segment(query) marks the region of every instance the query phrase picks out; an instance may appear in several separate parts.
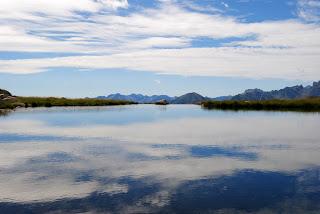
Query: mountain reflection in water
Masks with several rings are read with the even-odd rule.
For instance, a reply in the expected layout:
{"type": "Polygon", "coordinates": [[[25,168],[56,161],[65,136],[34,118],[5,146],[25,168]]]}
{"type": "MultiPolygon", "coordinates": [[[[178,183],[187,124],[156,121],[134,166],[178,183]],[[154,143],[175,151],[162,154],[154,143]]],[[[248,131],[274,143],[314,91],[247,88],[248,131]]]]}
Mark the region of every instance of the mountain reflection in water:
{"type": "Polygon", "coordinates": [[[0,118],[0,213],[234,213],[320,213],[320,134],[319,129],[320,115],[315,113],[275,112],[245,112],[207,111],[192,105],[172,105],[164,107],[149,105],[89,108],[59,108],[20,110],[0,118]]]}

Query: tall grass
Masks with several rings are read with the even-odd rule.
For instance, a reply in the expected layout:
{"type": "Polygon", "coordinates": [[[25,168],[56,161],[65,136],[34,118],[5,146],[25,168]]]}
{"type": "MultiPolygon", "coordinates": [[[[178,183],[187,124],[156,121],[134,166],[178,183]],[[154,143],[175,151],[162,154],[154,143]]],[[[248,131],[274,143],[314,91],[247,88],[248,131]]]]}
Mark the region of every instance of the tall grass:
{"type": "Polygon", "coordinates": [[[47,97],[16,97],[16,98],[8,100],[3,101],[5,100],[0,101],[0,109],[13,109],[17,107],[43,107],[64,106],[105,106],[122,105],[135,104],[134,102],[126,101],[111,100],[101,99],[86,98],[80,99],[69,99],[65,98],[47,97]]]}
{"type": "Polygon", "coordinates": [[[269,110],[292,111],[320,111],[320,98],[305,98],[307,99],[291,100],[279,100],[257,101],[207,101],[202,103],[202,107],[209,109],[235,110],[269,110]]]}

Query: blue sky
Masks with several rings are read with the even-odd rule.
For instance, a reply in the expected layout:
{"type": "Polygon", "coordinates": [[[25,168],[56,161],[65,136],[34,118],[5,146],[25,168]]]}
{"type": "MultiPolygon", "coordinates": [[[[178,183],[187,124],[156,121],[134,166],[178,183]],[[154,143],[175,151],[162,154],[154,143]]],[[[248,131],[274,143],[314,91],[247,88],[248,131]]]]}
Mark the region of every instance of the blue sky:
{"type": "Polygon", "coordinates": [[[237,94],[248,88],[260,88],[268,90],[299,84],[305,85],[320,79],[320,0],[314,0],[149,0],[58,0],[54,1],[44,0],[40,2],[36,0],[1,0],[0,5],[0,88],[5,88],[18,95],[89,97],[119,92],[127,94],[132,93],[180,95],[194,90],[206,96],[215,96],[237,94]]]}

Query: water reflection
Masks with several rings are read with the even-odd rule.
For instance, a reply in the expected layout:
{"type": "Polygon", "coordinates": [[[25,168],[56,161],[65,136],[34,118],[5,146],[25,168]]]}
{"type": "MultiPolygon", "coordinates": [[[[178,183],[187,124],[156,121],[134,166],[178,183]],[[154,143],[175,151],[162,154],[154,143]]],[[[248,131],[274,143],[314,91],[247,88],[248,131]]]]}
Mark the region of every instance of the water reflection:
{"type": "Polygon", "coordinates": [[[89,213],[272,213],[316,213],[320,211],[320,134],[318,130],[320,122],[320,114],[314,114],[263,112],[239,112],[205,111],[197,106],[168,106],[164,109],[149,105],[142,106],[91,108],[61,108],[22,110],[0,119],[0,213],[46,213],[50,212],[89,213]]]}
{"type": "Polygon", "coordinates": [[[6,110],[0,109],[0,117],[4,117],[10,114],[10,110],[6,110]]]}

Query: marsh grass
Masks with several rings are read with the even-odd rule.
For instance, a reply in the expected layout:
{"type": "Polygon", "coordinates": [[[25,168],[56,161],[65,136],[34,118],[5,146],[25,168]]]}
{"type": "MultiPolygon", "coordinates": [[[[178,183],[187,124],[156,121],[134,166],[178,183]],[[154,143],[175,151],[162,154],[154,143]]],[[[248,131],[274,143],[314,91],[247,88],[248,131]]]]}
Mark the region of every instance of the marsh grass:
{"type": "Polygon", "coordinates": [[[65,98],[47,97],[15,97],[15,98],[8,100],[0,100],[0,109],[13,109],[17,107],[43,107],[66,106],[107,106],[122,105],[135,104],[134,102],[126,101],[111,100],[101,99],[88,98],[74,99],[65,98]]]}
{"type": "Polygon", "coordinates": [[[202,107],[208,109],[212,109],[233,110],[264,110],[277,111],[275,110],[284,111],[299,111],[320,112],[320,98],[305,98],[307,99],[287,100],[279,100],[257,101],[207,101],[202,103],[202,107]]]}

